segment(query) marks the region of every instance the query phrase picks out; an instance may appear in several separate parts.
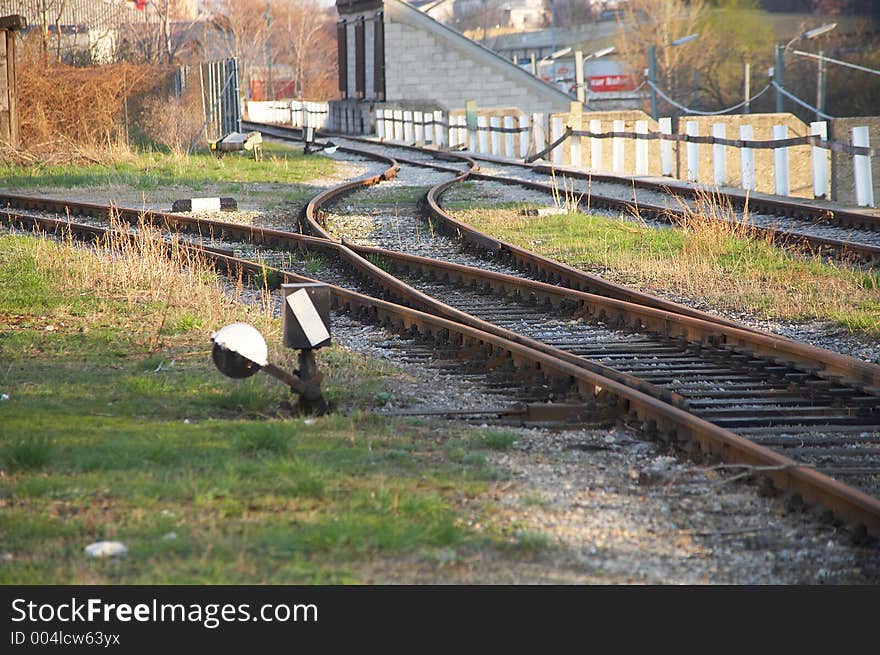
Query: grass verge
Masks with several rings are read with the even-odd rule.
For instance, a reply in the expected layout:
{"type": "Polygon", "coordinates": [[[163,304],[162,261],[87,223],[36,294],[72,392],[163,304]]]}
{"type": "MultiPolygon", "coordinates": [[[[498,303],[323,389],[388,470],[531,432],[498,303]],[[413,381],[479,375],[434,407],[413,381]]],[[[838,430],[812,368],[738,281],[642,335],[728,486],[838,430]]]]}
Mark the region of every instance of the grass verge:
{"type": "Polygon", "coordinates": [[[0,174],[6,188],[59,188],[117,186],[146,191],[165,186],[181,186],[201,190],[206,184],[215,185],[230,192],[239,192],[247,185],[258,182],[303,183],[334,171],[336,163],[327,157],[303,155],[300,150],[273,143],[265,143],[263,160],[258,162],[245,153],[230,153],[219,159],[209,153],[203,152],[185,156],[159,151],[132,152],[107,163],[99,163],[86,166],[77,164],[47,165],[34,164],[29,166],[0,162],[0,174]]]}
{"type": "Polygon", "coordinates": [[[503,475],[487,464],[485,454],[511,447],[513,436],[500,431],[457,436],[454,448],[444,446],[450,438],[415,422],[400,423],[355,410],[360,402],[368,407],[382,379],[396,371],[338,348],[322,351],[319,364],[328,378],[328,392],[354,411],[310,420],[282,418],[275,408],[288,394],[265,374],[237,382],[223,377],[211,366],[208,334],[227,321],[244,320],[255,324],[277,344],[279,324],[262,305],[248,307],[231,301],[237,290],[223,289],[200,261],[169,261],[143,237],[138,251],[91,249],[15,235],[0,236],[0,453],[0,584],[185,583],[341,583],[373,581],[373,562],[396,563],[379,581],[414,578],[405,569],[453,567],[487,549],[512,560],[535,556],[541,540],[528,537],[528,549],[518,548],[521,539],[484,526],[490,525],[478,499],[503,475]],[[84,546],[100,539],[120,540],[129,548],[126,558],[101,560],[85,557],[84,546]]]}
{"type": "Polygon", "coordinates": [[[457,205],[456,217],[499,238],[586,270],[609,276],[621,283],[670,292],[675,295],[707,303],[717,309],[744,312],[765,319],[800,321],[814,319],[835,321],[852,331],[880,337],[880,275],[875,271],[861,270],[818,257],[802,256],[781,250],[767,240],[749,238],[747,228],[711,219],[731,213],[711,198],[704,198],[696,212],[691,212],[677,228],[656,227],[639,220],[627,221],[561,210],[550,215],[524,216],[521,207],[488,208],[475,206],[468,208],[457,205]]]}

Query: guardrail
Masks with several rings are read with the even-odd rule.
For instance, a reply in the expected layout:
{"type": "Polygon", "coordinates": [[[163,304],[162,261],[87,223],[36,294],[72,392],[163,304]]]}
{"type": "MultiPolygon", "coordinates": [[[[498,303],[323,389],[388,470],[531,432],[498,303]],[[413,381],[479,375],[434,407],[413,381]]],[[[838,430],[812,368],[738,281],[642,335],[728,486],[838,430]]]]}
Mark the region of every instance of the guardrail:
{"type": "Polygon", "coordinates": [[[254,122],[282,124],[294,127],[313,127],[317,129],[327,129],[330,112],[328,102],[314,102],[294,100],[277,100],[275,101],[247,101],[247,112],[249,120],[254,122]]]}
{"type": "Polygon", "coordinates": [[[468,127],[465,114],[395,109],[377,109],[375,113],[376,134],[380,139],[410,144],[433,144],[443,148],[463,149],[479,154],[530,161],[546,157],[555,165],[567,164],[592,171],[603,171],[603,140],[612,139],[612,173],[647,176],[650,168],[648,142],[660,141],[659,155],[661,176],[676,177],[676,155],[673,149],[675,143],[685,143],[683,180],[698,181],[700,160],[698,146],[702,144],[712,145],[712,179],[716,186],[728,186],[727,148],[738,148],[740,161],[740,188],[751,191],[756,190],[755,150],[771,149],[774,153],[774,192],[778,195],[791,196],[789,147],[811,146],[812,185],[814,198],[830,198],[829,151],[852,156],[857,205],[875,207],[871,160],[878,152],[870,146],[868,128],[864,126],[851,128],[849,143],[829,140],[827,121],[810,123],[810,135],[789,137],[787,125],[773,125],[771,140],[755,140],[752,125],[739,125],[739,139],[727,139],[725,123],[712,124],[712,135],[700,135],[698,121],[685,121],[684,133],[672,133],[672,118],[659,118],[659,131],[649,132],[649,121],[635,121],[635,132],[624,131],[624,120],[613,121],[610,131],[603,130],[601,120],[589,120],[589,130],[572,129],[561,115],[551,116],[549,122],[543,113],[489,116],[479,115],[475,127],[468,127]],[[632,141],[634,149],[634,166],[627,170],[625,150],[632,141]],[[589,152],[584,152],[581,141],[589,138],[589,152]]]}

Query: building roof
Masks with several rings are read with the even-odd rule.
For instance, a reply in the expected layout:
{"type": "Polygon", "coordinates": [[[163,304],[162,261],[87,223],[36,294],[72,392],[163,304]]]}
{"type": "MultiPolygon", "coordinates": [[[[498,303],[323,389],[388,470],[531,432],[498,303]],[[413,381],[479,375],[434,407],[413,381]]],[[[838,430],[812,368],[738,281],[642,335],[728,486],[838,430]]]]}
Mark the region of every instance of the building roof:
{"type": "Polygon", "coordinates": [[[27,18],[29,27],[32,29],[46,22],[52,26],[57,22],[64,26],[84,26],[90,29],[113,29],[123,22],[144,21],[146,12],[136,10],[135,3],[125,0],[0,0],[0,15],[15,14],[23,15],[27,18]],[[42,17],[45,5],[45,19],[42,17]]]}

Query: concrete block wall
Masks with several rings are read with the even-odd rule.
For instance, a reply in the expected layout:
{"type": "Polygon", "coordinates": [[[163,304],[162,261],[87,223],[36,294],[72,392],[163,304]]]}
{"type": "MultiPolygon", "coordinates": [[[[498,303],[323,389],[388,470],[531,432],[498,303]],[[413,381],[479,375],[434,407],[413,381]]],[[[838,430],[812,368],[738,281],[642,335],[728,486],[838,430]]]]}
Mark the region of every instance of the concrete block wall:
{"type": "Polygon", "coordinates": [[[569,97],[503,58],[431,19],[400,0],[385,0],[385,36],[386,94],[388,102],[403,101],[407,102],[432,101],[437,107],[447,110],[463,107],[466,100],[475,100],[479,106],[492,107],[514,105],[526,112],[549,111],[563,111],[568,107],[569,97]]]}

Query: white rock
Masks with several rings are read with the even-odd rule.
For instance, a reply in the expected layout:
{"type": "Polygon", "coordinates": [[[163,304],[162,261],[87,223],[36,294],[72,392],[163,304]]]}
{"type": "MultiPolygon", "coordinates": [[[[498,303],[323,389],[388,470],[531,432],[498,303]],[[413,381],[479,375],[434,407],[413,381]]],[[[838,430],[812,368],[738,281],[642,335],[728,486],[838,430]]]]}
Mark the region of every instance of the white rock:
{"type": "Polygon", "coordinates": [[[313,425],[316,423],[316,419],[312,418],[306,418],[308,419],[304,419],[304,424],[307,425],[313,425]]]}
{"type": "Polygon", "coordinates": [[[0,394],[0,400],[5,401],[5,400],[9,400],[10,396],[8,394],[4,393],[2,394],[0,394]]]}
{"type": "Polygon", "coordinates": [[[163,541],[172,541],[177,539],[177,533],[173,531],[166,533],[162,538],[163,541]]]}
{"type": "Polygon", "coordinates": [[[116,541],[99,541],[88,545],[84,550],[86,555],[99,558],[110,557],[119,557],[127,555],[128,550],[126,546],[120,542],[116,541]]]}

